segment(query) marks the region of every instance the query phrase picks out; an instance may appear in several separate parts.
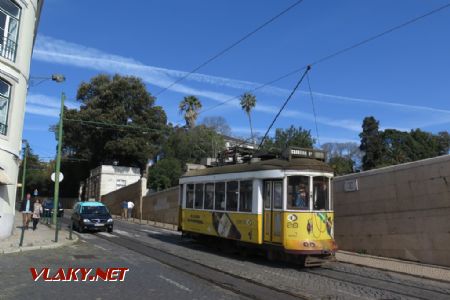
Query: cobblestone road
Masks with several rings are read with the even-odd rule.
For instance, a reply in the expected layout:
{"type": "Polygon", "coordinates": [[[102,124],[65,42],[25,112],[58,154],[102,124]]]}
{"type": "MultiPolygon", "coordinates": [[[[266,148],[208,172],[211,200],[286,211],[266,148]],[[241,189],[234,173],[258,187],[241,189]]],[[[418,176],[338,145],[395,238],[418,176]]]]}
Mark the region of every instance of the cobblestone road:
{"type": "Polygon", "coordinates": [[[294,267],[286,263],[270,263],[259,257],[244,258],[238,255],[219,252],[213,247],[198,243],[191,240],[181,238],[179,233],[148,226],[117,222],[115,235],[136,239],[151,246],[172,254],[221,270],[225,272],[299,295],[313,299],[450,299],[450,283],[434,281],[396,273],[342,263],[333,263],[321,268],[305,269],[294,267]]]}

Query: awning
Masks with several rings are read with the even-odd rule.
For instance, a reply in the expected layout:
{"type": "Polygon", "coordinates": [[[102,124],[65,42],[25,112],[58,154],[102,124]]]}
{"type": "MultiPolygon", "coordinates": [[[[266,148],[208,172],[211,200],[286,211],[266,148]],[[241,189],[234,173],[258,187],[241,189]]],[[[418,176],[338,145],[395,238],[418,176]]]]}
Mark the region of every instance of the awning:
{"type": "Polygon", "coordinates": [[[9,185],[14,183],[9,179],[9,178],[4,169],[0,168],[0,185],[9,185]]]}

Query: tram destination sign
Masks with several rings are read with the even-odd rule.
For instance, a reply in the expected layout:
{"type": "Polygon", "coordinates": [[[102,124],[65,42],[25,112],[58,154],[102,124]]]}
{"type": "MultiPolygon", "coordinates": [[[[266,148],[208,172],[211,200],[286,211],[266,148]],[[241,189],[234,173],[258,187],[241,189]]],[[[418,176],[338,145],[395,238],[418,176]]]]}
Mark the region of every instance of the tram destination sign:
{"type": "Polygon", "coordinates": [[[325,151],[310,149],[301,148],[295,147],[290,147],[285,151],[283,156],[290,160],[290,159],[295,158],[310,158],[325,161],[326,155],[325,151]]]}

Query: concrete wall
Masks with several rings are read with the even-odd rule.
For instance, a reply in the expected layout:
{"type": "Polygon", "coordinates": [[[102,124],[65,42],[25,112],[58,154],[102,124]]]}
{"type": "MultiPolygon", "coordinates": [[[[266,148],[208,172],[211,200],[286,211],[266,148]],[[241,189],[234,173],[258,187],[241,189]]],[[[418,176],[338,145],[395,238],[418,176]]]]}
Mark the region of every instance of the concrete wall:
{"type": "Polygon", "coordinates": [[[178,225],[179,205],[178,207],[179,187],[174,187],[160,192],[153,193],[146,196],[143,199],[142,216],[144,220],[154,221],[169,224],[178,225]]]}
{"type": "Polygon", "coordinates": [[[110,210],[112,214],[121,215],[121,203],[125,200],[134,202],[135,206],[133,212],[133,216],[139,218],[142,205],[142,198],[146,191],[146,179],[142,177],[142,179],[130,185],[102,196],[101,201],[107,205],[110,210]]]}
{"type": "Polygon", "coordinates": [[[397,258],[439,265],[450,266],[450,155],[439,157],[335,178],[333,186],[335,217],[335,237],[340,250],[359,251],[375,255],[397,258]],[[349,190],[356,187],[356,183],[358,188],[354,191],[345,191],[345,186],[349,190]]]}
{"type": "Polygon", "coordinates": [[[6,134],[0,133],[0,168],[4,170],[9,180],[9,184],[0,184],[0,239],[8,237],[11,233],[13,229],[17,186],[18,170],[20,162],[20,152],[22,141],[22,137],[27,89],[30,70],[30,64],[35,34],[43,1],[33,0],[14,1],[20,8],[19,33],[18,31],[15,61],[12,56],[4,55],[4,52],[0,51],[0,78],[10,85],[10,91],[9,104],[3,109],[7,109],[7,129],[6,134]]]}

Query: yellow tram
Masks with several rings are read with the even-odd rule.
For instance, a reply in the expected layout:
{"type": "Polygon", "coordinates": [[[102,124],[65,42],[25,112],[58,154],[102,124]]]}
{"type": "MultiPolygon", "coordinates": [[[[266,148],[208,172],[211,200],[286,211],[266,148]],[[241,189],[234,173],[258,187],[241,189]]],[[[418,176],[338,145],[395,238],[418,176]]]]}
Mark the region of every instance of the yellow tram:
{"type": "Polygon", "coordinates": [[[241,245],[254,246],[264,249],[271,255],[281,253],[286,256],[298,258],[307,265],[319,265],[323,259],[332,257],[337,248],[333,235],[333,214],[331,186],[333,171],[325,162],[325,152],[317,150],[290,147],[287,151],[285,157],[246,163],[221,166],[189,171],[179,179],[180,184],[181,228],[184,234],[197,234],[214,236],[238,241],[241,245]]]}

